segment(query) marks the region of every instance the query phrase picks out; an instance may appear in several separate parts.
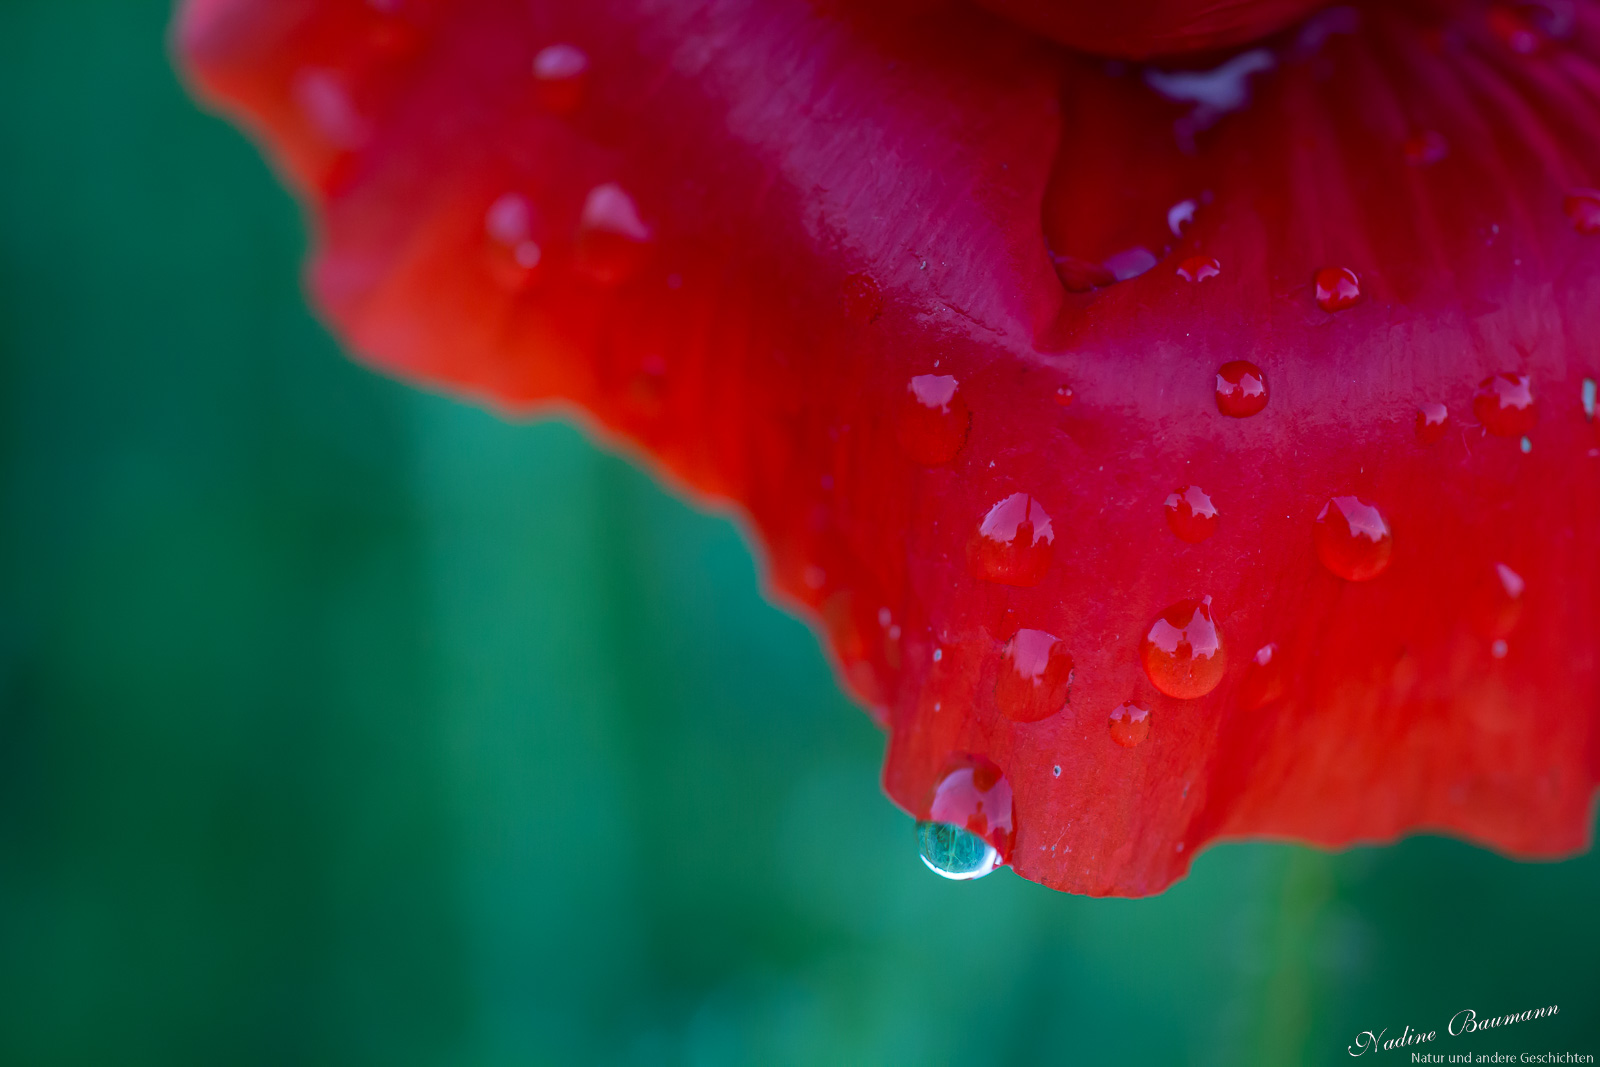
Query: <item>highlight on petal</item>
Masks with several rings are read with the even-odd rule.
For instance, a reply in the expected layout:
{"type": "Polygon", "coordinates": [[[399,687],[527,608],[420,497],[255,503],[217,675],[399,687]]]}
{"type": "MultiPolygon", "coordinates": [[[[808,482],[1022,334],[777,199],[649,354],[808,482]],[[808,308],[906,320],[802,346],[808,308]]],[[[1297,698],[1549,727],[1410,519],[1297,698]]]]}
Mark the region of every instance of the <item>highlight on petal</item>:
{"type": "MultiPolygon", "coordinates": [[[[180,11],[177,44],[197,92],[253,130],[306,201],[318,235],[310,289],[324,316],[364,361],[513,412],[572,410],[683,489],[749,519],[775,596],[817,623],[844,682],[889,733],[884,788],[922,823],[922,855],[950,874],[1006,863],[1022,876],[1077,893],[1158,893],[1215,839],[1264,834],[1334,845],[1442,830],[1522,856],[1567,855],[1589,841],[1600,710],[1600,446],[1592,416],[1600,331],[1600,3],[1577,0],[1565,20],[1479,3],[1372,3],[1307,12],[1300,3],[1150,5],[1059,31],[1072,43],[1151,62],[1091,59],[965,4],[817,4],[804,0],[565,4],[470,0],[375,6],[362,0],[192,0],[180,11]],[[1226,518],[1199,538],[1197,500],[1173,527],[1163,506],[1177,487],[1202,486],[1226,518]],[[550,81],[580,80],[571,105],[551,106],[550,81]]],[[[1091,5],[1017,2],[1017,20],[1090,19],[1091,5]]]]}

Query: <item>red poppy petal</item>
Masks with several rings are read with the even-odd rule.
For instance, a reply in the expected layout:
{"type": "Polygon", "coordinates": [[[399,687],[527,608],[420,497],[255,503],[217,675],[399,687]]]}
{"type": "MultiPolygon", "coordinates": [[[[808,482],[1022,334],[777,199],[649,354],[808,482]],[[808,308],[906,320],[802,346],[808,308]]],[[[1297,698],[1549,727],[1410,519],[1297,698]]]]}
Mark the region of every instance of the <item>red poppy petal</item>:
{"type": "Polygon", "coordinates": [[[1148,0],[1138,4],[1090,3],[1079,0],[979,0],[985,6],[1070,47],[1097,54],[1142,59],[1154,56],[1214,49],[1250,41],[1285,27],[1323,4],[1323,0],[1148,0]]]}
{"type": "Polygon", "coordinates": [[[1564,23],[1545,9],[1335,8],[1206,72],[1103,67],[973,11],[916,4],[819,7],[800,1],[530,5],[509,0],[191,0],[180,23],[180,46],[203,93],[259,131],[310,203],[320,232],[313,295],[352,347],[382,367],[516,410],[571,401],[685,487],[741,507],[761,533],[775,590],[820,620],[846,680],[891,732],[884,784],[900,805],[925,818],[953,767],[993,767],[1007,783],[1004,839],[986,838],[1023,876],[1076,892],[1149,894],[1183,875],[1196,848],[1215,838],[1268,833],[1336,845],[1434,828],[1530,856],[1582,849],[1598,775],[1600,467],[1592,384],[1600,369],[1600,250],[1583,197],[1600,184],[1600,5],[1584,0],[1564,23]],[[1193,544],[1170,527],[1165,501],[1186,486],[1202,486],[1215,526],[1193,544]]]}

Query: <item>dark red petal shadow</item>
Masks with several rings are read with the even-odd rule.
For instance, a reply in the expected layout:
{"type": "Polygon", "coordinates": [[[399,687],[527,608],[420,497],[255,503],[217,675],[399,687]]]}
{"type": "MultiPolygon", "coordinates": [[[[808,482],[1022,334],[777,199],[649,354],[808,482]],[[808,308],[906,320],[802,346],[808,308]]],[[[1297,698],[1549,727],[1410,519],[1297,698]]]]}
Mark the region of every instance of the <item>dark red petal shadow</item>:
{"type": "Polygon", "coordinates": [[[742,509],[760,532],[774,589],[821,622],[845,679],[891,733],[884,784],[897,803],[922,816],[953,758],[983,757],[1005,773],[1015,802],[1010,861],[1021,875],[1070,891],[1135,895],[1162,890],[1215,838],[1271,834],[1336,845],[1434,828],[1526,856],[1567,854],[1587,844],[1600,712],[1600,438],[1582,400],[1600,368],[1600,238],[1581,233],[1585,190],[1600,186],[1600,5],[1584,1],[1566,26],[1484,6],[1338,8],[1228,61],[1253,103],[1230,112],[1171,69],[1103,68],[961,6],[612,1],[585,5],[486,0],[190,0],[178,28],[181,51],[200,93],[257,131],[311,206],[321,237],[311,280],[315,299],[349,344],[377,366],[517,411],[571,402],[686,488],[742,509]],[[1004,679],[1019,629],[1055,637],[1073,673],[1066,708],[1031,722],[1055,697],[1004,679]],[[1215,532],[1191,544],[1169,530],[1164,501],[1193,484],[1215,505],[1215,532]],[[1218,368],[1253,363],[1268,401],[1258,413],[1226,418],[1218,368]],[[1154,627],[1208,597],[1217,658],[1154,627]],[[552,87],[533,76],[536,54],[564,43],[588,57],[578,83],[552,87]],[[1186,682],[1166,696],[1140,666],[1148,634],[1186,682]],[[1492,376],[1525,377],[1535,404],[1526,438],[1484,432],[1531,417],[1492,376]],[[1315,280],[1326,269],[1349,270],[1359,291],[1319,308],[1315,280]],[[1345,524],[1313,534],[1324,508],[1345,524]]]}

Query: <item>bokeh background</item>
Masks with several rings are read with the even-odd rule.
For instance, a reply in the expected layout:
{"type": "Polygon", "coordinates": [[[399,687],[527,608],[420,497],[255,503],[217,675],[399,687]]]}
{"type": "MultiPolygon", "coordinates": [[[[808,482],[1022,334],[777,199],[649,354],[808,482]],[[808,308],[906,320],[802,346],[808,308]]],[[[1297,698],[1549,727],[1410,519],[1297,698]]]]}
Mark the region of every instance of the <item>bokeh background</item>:
{"type": "Polygon", "coordinates": [[[695,512],[561,422],[519,424],[385,380],[347,361],[307,311],[296,280],[306,238],[295,206],[239,134],[190,105],[167,63],[163,0],[0,0],[0,966],[0,1064],[1277,1064],[1343,1062],[1358,1029],[1436,1028],[1465,1006],[1488,1015],[1559,1003],[1560,1016],[1432,1051],[1600,1051],[1600,859],[1530,866],[1437,838],[1333,855],[1263,842],[1213,848],[1188,879],[1157,899],[1099,901],[1058,895],[1003,872],[972,885],[938,880],[915,857],[912,823],[876,787],[883,738],[838,692],[811,631],[763,601],[750,551],[728,521],[695,512]]]}

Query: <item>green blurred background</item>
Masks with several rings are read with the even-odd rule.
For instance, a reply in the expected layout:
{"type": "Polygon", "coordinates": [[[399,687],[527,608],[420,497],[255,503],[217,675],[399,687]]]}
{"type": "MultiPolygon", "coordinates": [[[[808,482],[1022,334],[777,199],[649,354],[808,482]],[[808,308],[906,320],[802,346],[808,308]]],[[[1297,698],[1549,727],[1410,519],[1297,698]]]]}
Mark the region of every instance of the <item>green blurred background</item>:
{"type": "Polygon", "coordinates": [[[911,823],[878,793],[882,737],[838,692],[811,633],[761,600],[749,552],[728,523],[694,512],[563,424],[511,425],[456,402],[411,391],[350,364],[308,314],[296,282],[304,241],[296,210],[239,134],[189,104],[167,65],[161,0],[0,0],[0,755],[0,1064],[293,1064],[1334,1063],[1362,1028],[1439,1027],[1461,1007],[1493,1015],[1557,1002],[1561,1016],[1432,1051],[1600,1051],[1600,860],[1526,866],[1440,839],[1333,855],[1267,844],[1223,846],[1200,856],[1190,879],[1148,902],[1060,896],[1003,872],[973,885],[940,881],[916,860],[911,823]]]}

